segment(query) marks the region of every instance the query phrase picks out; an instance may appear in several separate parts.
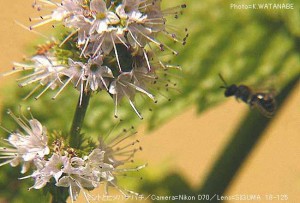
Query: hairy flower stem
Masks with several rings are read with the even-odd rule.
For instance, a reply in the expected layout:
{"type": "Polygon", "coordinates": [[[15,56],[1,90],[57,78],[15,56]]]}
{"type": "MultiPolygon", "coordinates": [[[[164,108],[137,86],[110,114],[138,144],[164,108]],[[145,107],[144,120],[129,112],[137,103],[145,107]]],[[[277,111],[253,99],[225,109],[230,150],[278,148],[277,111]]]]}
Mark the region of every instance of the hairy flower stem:
{"type": "Polygon", "coordinates": [[[86,113],[90,98],[91,94],[91,91],[89,91],[83,93],[82,98],[79,98],[79,99],[76,110],[73,120],[72,126],[70,132],[70,142],[69,142],[71,147],[79,149],[81,144],[82,139],[81,134],[80,134],[84,119],[86,113]]]}

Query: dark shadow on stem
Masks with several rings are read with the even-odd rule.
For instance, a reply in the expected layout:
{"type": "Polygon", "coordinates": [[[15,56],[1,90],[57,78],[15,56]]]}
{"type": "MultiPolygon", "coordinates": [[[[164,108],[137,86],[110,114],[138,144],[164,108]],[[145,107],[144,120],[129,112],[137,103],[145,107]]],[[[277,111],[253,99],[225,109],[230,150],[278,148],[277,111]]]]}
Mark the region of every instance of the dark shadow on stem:
{"type": "Polygon", "coordinates": [[[88,107],[91,94],[91,91],[90,91],[82,93],[82,98],[79,98],[75,114],[73,120],[72,126],[70,132],[70,146],[74,148],[79,149],[83,139],[81,132],[80,134],[84,120],[86,112],[88,107]]]}

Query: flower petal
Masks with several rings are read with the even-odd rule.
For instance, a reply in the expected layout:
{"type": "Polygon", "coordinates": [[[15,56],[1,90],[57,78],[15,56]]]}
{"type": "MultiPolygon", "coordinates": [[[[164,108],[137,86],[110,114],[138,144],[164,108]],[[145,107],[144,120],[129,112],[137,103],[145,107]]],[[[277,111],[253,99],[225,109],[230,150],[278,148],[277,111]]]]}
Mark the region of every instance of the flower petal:
{"type": "Polygon", "coordinates": [[[103,0],[91,0],[90,4],[90,8],[92,11],[96,11],[98,13],[105,13],[107,11],[106,4],[103,0]]]}
{"type": "Polygon", "coordinates": [[[39,136],[43,134],[43,127],[39,121],[35,119],[33,119],[29,121],[30,126],[32,130],[32,132],[35,136],[39,136]]]}

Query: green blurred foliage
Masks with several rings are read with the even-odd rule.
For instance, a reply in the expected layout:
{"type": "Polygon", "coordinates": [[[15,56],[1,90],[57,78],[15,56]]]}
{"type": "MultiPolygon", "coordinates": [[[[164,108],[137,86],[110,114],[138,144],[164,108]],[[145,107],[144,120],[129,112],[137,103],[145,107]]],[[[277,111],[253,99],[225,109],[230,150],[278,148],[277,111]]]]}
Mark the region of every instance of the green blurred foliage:
{"type": "MultiPolygon", "coordinates": [[[[300,2],[296,1],[281,1],[275,3],[286,2],[293,2],[295,10],[234,10],[229,7],[231,3],[241,4],[262,3],[261,1],[223,1],[219,0],[205,1],[195,1],[188,1],[188,7],[180,22],[189,22],[190,36],[186,45],[180,52],[182,53],[174,60],[183,66],[182,84],[178,84],[182,90],[181,94],[174,95],[172,105],[168,103],[160,104],[151,116],[149,124],[150,128],[155,128],[166,120],[171,116],[182,111],[192,104],[196,104],[200,113],[208,108],[225,99],[219,87],[223,85],[218,75],[220,72],[228,83],[245,84],[256,89],[275,89],[278,93],[286,83],[294,76],[300,73],[300,60],[299,55],[300,41],[300,14],[299,10],[300,2]]],[[[271,1],[264,1],[264,3],[273,2],[271,1]]]]}
{"type": "MultiPolygon", "coordinates": [[[[230,9],[231,3],[242,4],[263,3],[258,0],[234,0],[230,1],[214,0],[207,1],[191,0],[185,2],[188,6],[178,20],[170,20],[174,24],[169,27],[183,30],[186,26],[189,31],[189,37],[186,46],[174,45],[180,54],[172,59],[173,63],[182,65],[182,71],[176,70],[170,70],[166,75],[162,72],[162,78],[171,78],[172,84],[176,83],[175,91],[165,91],[166,97],[161,96],[159,102],[155,104],[141,96],[137,99],[138,106],[145,118],[146,122],[140,122],[127,102],[123,102],[120,108],[122,122],[122,127],[147,123],[148,128],[154,130],[172,117],[193,105],[197,105],[199,113],[211,107],[224,100],[223,90],[219,88],[223,83],[218,76],[220,72],[228,83],[246,84],[255,88],[262,89],[266,88],[275,89],[278,93],[291,79],[300,74],[300,2],[296,0],[281,0],[276,3],[294,3],[294,10],[276,10],[230,9]],[[151,111],[146,110],[151,107],[151,111]]],[[[14,84],[8,84],[1,90],[3,99],[2,118],[3,125],[10,129],[15,129],[15,125],[5,112],[9,108],[18,113],[19,105],[24,108],[28,106],[32,108],[33,115],[51,130],[69,131],[79,94],[77,90],[69,87],[54,101],[49,98],[55,93],[50,91],[37,101],[31,98],[25,101],[21,101],[32,88],[19,88],[14,84]]],[[[100,135],[107,134],[119,121],[113,117],[114,105],[110,96],[105,92],[100,92],[92,96],[83,129],[84,134],[95,138],[100,135]]],[[[12,170],[1,168],[1,196],[11,196],[8,185],[12,184],[13,179],[8,179],[12,170]]],[[[161,182],[168,184],[163,186],[165,190],[173,182],[181,182],[181,177],[175,174],[168,177],[161,182]]],[[[142,186],[144,191],[155,191],[160,189],[159,182],[147,183],[142,186]]],[[[182,3],[185,1],[165,1],[165,7],[182,3]]],[[[21,187],[14,186],[20,195],[24,195],[21,187]]],[[[18,202],[18,196],[14,196],[16,200],[10,199],[10,202],[18,202]]],[[[166,58],[171,59],[170,54],[163,53],[166,58]]],[[[264,3],[275,3],[271,0],[264,0],[264,3]]],[[[13,183],[17,185],[22,182],[15,180],[13,183]]],[[[26,199],[30,198],[26,191],[26,199]]],[[[39,191],[33,194],[39,195],[39,191]]]]}

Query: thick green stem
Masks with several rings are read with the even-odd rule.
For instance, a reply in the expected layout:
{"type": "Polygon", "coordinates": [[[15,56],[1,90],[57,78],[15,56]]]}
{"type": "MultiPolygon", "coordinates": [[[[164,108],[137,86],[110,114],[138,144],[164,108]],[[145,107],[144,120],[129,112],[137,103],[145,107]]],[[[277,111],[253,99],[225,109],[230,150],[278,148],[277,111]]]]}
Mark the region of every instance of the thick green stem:
{"type": "Polygon", "coordinates": [[[80,134],[84,119],[86,113],[90,98],[91,94],[90,90],[89,92],[84,92],[81,99],[80,97],[79,99],[76,110],[73,120],[72,126],[70,132],[70,143],[69,141],[70,146],[77,149],[80,148],[81,143],[82,139],[81,134],[80,134]]]}
{"type": "MultiPolygon", "coordinates": [[[[242,165],[246,160],[258,141],[262,136],[265,130],[268,126],[271,120],[262,116],[262,115],[255,111],[251,111],[244,121],[242,121],[240,127],[224,149],[219,158],[216,162],[207,178],[199,191],[200,194],[208,194],[212,196],[216,195],[220,195],[224,194],[226,190],[232,181],[242,165]]],[[[286,86],[277,97],[278,108],[280,108],[282,103],[286,99],[290,92],[297,83],[299,79],[299,75],[288,84],[286,86]]]]}
{"type": "MultiPolygon", "coordinates": [[[[80,134],[83,123],[88,106],[91,94],[91,92],[84,92],[82,96],[80,96],[76,109],[72,125],[70,132],[70,136],[69,141],[70,146],[74,148],[79,149],[82,142],[82,135],[80,134]]],[[[54,186],[53,182],[53,186],[49,189],[52,196],[52,203],[66,203],[68,198],[69,194],[68,188],[54,186]]]]}

